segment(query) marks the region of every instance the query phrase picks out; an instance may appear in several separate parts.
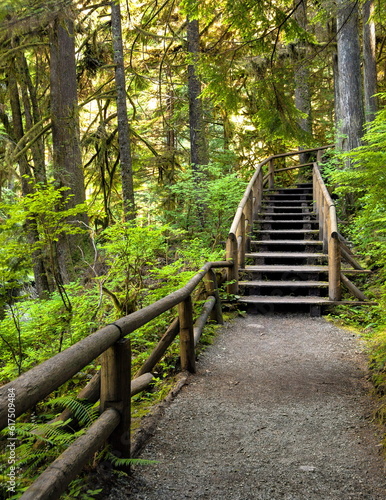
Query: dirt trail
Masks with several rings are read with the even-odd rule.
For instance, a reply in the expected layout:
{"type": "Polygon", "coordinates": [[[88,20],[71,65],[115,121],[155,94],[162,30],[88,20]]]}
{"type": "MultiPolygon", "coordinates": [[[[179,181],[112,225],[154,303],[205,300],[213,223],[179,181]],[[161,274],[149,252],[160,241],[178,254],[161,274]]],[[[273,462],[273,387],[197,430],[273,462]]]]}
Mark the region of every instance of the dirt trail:
{"type": "Polygon", "coordinates": [[[152,437],[139,458],[158,460],[156,465],[134,466],[131,481],[120,480],[110,492],[109,499],[162,500],[202,499],[219,500],[346,500],[353,499],[386,500],[385,462],[380,455],[380,435],[371,421],[371,405],[364,370],[364,357],[360,340],[351,332],[337,328],[322,318],[295,315],[241,317],[224,327],[216,342],[200,357],[197,374],[189,379],[189,383],[165,410],[152,437]]]}

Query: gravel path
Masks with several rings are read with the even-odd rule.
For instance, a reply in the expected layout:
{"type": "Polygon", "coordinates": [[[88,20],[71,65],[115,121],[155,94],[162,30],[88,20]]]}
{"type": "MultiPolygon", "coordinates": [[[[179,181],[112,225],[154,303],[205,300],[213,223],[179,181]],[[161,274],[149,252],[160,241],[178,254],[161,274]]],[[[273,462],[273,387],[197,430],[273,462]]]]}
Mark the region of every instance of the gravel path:
{"type": "Polygon", "coordinates": [[[130,483],[123,479],[111,490],[108,499],[163,500],[201,499],[220,500],[346,500],[353,499],[386,500],[385,462],[380,454],[380,434],[371,421],[371,402],[365,377],[365,361],[360,341],[353,333],[336,327],[322,318],[294,315],[274,315],[239,318],[226,325],[214,344],[201,357],[197,365],[197,373],[163,412],[153,436],[142,451],[140,458],[158,460],[156,465],[134,466],[130,483]]]}

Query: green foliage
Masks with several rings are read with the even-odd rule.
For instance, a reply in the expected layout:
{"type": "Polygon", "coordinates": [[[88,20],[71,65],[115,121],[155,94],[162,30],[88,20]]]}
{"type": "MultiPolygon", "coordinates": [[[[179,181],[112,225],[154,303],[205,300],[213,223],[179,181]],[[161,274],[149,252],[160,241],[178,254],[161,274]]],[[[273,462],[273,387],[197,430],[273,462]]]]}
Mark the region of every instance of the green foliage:
{"type": "Polygon", "coordinates": [[[79,284],[71,284],[64,287],[73,305],[73,309],[71,314],[65,309],[59,292],[53,293],[50,298],[43,300],[34,299],[17,301],[7,308],[4,319],[0,321],[0,343],[2,354],[2,359],[0,365],[0,381],[5,382],[49,358],[91,333],[98,327],[101,322],[110,320],[108,314],[99,307],[100,297],[96,287],[88,288],[83,287],[79,284]]]}
{"type": "MultiPolygon", "coordinates": [[[[10,464],[8,460],[8,449],[4,448],[4,452],[0,457],[1,463],[9,465],[3,470],[3,474],[6,475],[10,467],[15,467],[17,471],[16,494],[13,498],[19,498],[20,494],[28,488],[36,477],[72,443],[86,431],[84,429],[74,432],[67,428],[69,421],[64,422],[58,421],[53,423],[21,422],[17,422],[15,426],[15,436],[17,445],[15,451],[15,462],[10,464]]],[[[2,481],[1,488],[5,498],[9,498],[6,494],[7,481],[2,481]]],[[[0,433],[0,439],[7,439],[8,431],[8,427],[0,433]]],[[[72,406],[80,408],[83,403],[77,399],[72,406]]]]}
{"type": "Polygon", "coordinates": [[[363,146],[355,149],[348,153],[339,155],[323,169],[328,176],[330,184],[345,202],[346,213],[349,217],[349,223],[346,232],[355,245],[355,250],[363,255],[367,265],[371,267],[377,271],[376,275],[369,280],[365,292],[370,294],[378,301],[378,305],[356,313],[346,308],[338,312],[339,317],[347,324],[352,324],[362,331],[368,342],[372,379],[378,393],[381,397],[379,415],[381,420],[386,421],[386,324],[384,316],[386,301],[386,177],[385,169],[386,161],[386,109],[382,108],[378,113],[374,121],[368,125],[367,131],[363,139],[363,146]],[[346,210],[349,201],[351,213],[346,210]]]}
{"type": "Polygon", "coordinates": [[[341,160],[345,161],[346,169],[331,171],[331,181],[335,186],[335,192],[340,195],[349,196],[354,204],[354,213],[350,222],[350,236],[354,241],[360,252],[367,256],[372,263],[378,267],[386,268],[386,231],[385,227],[386,217],[386,176],[385,172],[386,156],[386,131],[385,127],[386,109],[382,109],[377,115],[374,121],[368,125],[367,131],[364,137],[364,145],[348,153],[341,156],[341,160]]]}
{"type": "Polygon", "coordinates": [[[172,231],[168,225],[140,225],[136,222],[115,223],[102,233],[103,243],[101,247],[105,254],[105,258],[109,268],[108,273],[100,278],[104,291],[111,296],[120,316],[135,311],[144,300],[144,277],[149,267],[158,266],[158,261],[166,261],[168,257],[169,239],[176,236],[177,231],[172,231]]]}
{"type": "Polygon", "coordinates": [[[165,211],[165,219],[173,226],[184,230],[188,236],[193,237],[197,236],[208,246],[217,244],[220,240],[225,238],[238,204],[246,187],[246,182],[235,173],[221,163],[212,163],[206,166],[201,166],[198,173],[190,169],[181,173],[179,180],[168,188],[174,199],[175,209],[165,211]]]}

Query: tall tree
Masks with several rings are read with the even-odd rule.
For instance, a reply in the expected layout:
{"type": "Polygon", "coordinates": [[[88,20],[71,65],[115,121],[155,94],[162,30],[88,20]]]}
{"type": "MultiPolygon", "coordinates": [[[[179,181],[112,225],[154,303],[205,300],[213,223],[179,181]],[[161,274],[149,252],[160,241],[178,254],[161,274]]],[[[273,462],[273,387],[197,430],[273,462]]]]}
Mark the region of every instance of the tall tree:
{"type": "MultiPolygon", "coordinates": [[[[19,88],[16,76],[17,74],[17,57],[13,57],[9,64],[8,75],[8,87],[12,116],[13,134],[13,138],[16,144],[21,144],[24,136],[24,128],[21,103],[19,92],[19,88]]],[[[40,249],[34,251],[33,258],[33,266],[35,285],[39,297],[43,298],[49,289],[49,285],[44,260],[40,249]]],[[[21,153],[18,159],[21,182],[22,194],[25,196],[33,192],[33,176],[29,164],[26,153],[21,153]]],[[[39,239],[39,234],[37,228],[36,222],[32,217],[25,222],[25,229],[26,235],[31,247],[35,247],[39,239]]]]}
{"type": "Polygon", "coordinates": [[[129,123],[127,114],[126,93],[123,47],[122,36],[121,15],[120,4],[118,0],[111,0],[111,24],[114,58],[117,112],[118,118],[118,133],[121,173],[124,215],[126,221],[135,218],[135,208],[133,178],[129,123]]]}
{"type": "MultiPolygon", "coordinates": [[[[50,32],[50,76],[51,110],[53,152],[53,162],[54,174],[60,186],[69,188],[66,194],[68,208],[73,207],[85,201],[85,192],[80,143],[75,52],[74,29],[74,20],[65,12],[60,12],[54,19],[50,32]]],[[[74,266],[79,257],[79,246],[83,246],[85,238],[81,238],[77,235],[68,235],[62,234],[58,242],[57,256],[61,279],[65,283],[70,281],[75,277],[74,266]]],[[[88,223],[87,213],[78,216],[81,222],[88,223]]]]}
{"type": "Polygon", "coordinates": [[[192,0],[192,9],[188,16],[187,27],[187,49],[189,58],[188,71],[188,88],[189,110],[190,141],[191,147],[191,162],[195,171],[198,171],[200,165],[204,165],[208,163],[208,151],[206,139],[203,112],[203,104],[200,96],[201,92],[201,83],[197,71],[197,66],[199,61],[200,47],[200,39],[199,22],[197,18],[197,14],[198,4],[196,0],[192,0]]]}
{"type": "Polygon", "coordinates": [[[337,70],[338,102],[336,102],[336,110],[338,129],[338,133],[337,144],[340,149],[347,151],[359,146],[363,133],[364,117],[362,100],[361,67],[359,37],[359,27],[358,4],[357,0],[338,0],[337,4],[338,8],[337,17],[337,70]]]}
{"type": "MultiPolygon", "coordinates": [[[[298,110],[302,112],[304,116],[299,119],[299,125],[306,135],[311,136],[312,132],[311,107],[310,76],[309,66],[307,58],[307,53],[308,43],[303,35],[300,37],[295,45],[295,63],[294,72],[295,94],[295,105],[298,110]]],[[[301,29],[306,33],[308,25],[307,18],[307,0],[303,0],[300,4],[295,5],[296,9],[294,13],[294,17],[301,29]]],[[[308,155],[304,152],[300,157],[300,163],[306,163],[308,160],[308,155]]]]}
{"type": "Polygon", "coordinates": [[[373,121],[378,108],[376,93],[377,93],[377,77],[376,54],[376,39],[375,24],[373,19],[374,9],[374,5],[373,0],[367,0],[363,5],[363,60],[364,94],[365,116],[365,121],[373,121]]]}

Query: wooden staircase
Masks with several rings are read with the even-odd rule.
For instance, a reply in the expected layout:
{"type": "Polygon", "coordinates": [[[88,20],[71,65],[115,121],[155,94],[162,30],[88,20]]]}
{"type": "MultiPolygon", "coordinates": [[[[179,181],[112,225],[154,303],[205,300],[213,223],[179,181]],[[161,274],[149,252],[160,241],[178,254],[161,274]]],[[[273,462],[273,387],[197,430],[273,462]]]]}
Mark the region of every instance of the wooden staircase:
{"type": "Polygon", "coordinates": [[[300,184],[293,188],[264,190],[261,211],[253,223],[252,237],[248,244],[249,248],[245,255],[246,265],[239,269],[240,280],[239,284],[241,295],[239,302],[247,305],[249,312],[266,312],[286,306],[288,310],[310,309],[312,315],[319,315],[321,305],[329,303],[328,292],[328,274],[327,255],[322,252],[323,243],[319,238],[319,223],[313,210],[312,184],[300,184]]]}
{"type": "Polygon", "coordinates": [[[329,145],[306,151],[316,155],[316,161],[307,164],[276,168],[276,162],[296,156],[300,152],[291,152],[272,156],[262,161],[256,168],[235,214],[226,243],[226,258],[231,264],[227,271],[227,292],[251,313],[266,313],[277,311],[305,312],[310,311],[312,315],[320,315],[324,306],[333,306],[338,304],[363,305],[375,304],[363,294],[355,283],[355,277],[372,272],[363,268],[352,251],[349,242],[339,233],[335,206],[321,175],[319,165],[323,152],[329,145]],[[312,183],[298,184],[289,188],[274,187],[276,174],[305,168],[312,171],[312,183]],[[354,277],[354,282],[347,277],[354,277]]]}

